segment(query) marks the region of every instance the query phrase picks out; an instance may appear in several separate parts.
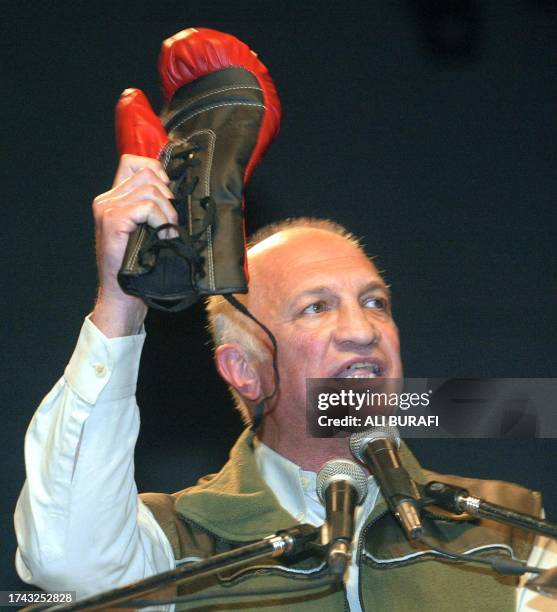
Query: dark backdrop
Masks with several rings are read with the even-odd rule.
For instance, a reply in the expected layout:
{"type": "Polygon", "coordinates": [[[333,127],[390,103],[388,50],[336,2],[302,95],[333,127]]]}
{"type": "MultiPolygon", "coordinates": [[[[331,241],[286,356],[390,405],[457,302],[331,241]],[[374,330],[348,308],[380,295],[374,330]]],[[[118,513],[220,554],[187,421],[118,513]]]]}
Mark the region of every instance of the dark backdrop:
{"type": "MultiPolygon", "coordinates": [[[[408,376],[552,377],[556,375],[556,173],[554,168],[557,142],[556,15],[551,1],[471,1],[295,2],[291,1],[23,2],[2,3],[3,117],[6,125],[2,179],[2,406],[1,451],[2,467],[1,589],[19,586],[12,564],[15,547],[11,516],[23,477],[23,434],[37,403],[61,374],[95,294],[95,269],[90,201],[109,186],[117,159],[113,143],[113,107],[120,91],[129,86],[143,87],[159,107],[156,60],[161,40],[186,26],[204,26],[231,32],[256,49],[276,80],[284,108],[282,132],[253,178],[247,193],[248,230],[290,215],[327,215],[363,235],[392,286],[408,376]]],[[[177,315],[149,314],[139,393],[143,424],[137,452],[136,475],[141,490],[177,490],[221,465],[241,426],[223,387],[213,372],[201,306],[177,315]]],[[[410,442],[423,464],[441,471],[516,481],[544,491],[549,516],[557,520],[556,441],[539,440],[526,442],[410,442]]]]}

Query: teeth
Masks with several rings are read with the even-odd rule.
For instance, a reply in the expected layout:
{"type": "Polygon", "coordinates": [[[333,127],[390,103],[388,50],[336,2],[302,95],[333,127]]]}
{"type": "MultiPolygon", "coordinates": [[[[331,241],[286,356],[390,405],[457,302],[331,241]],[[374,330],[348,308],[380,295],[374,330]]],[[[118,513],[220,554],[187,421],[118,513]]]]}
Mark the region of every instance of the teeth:
{"type": "Polygon", "coordinates": [[[376,378],[378,374],[372,373],[374,374],[357,374],[349,375],[342,378],[353,379],[367,379],[376,378]]]}
{"type": "Polygon", "coordinates": [[[346,378],[375,378],[381,375],[382,371],[379,365],[375,363],[363,362],[357,362],[348,367],[344,372],[339,375],[339,377],[346,378]],[[358,372],[358,370],[365,370],[365,372],[358,372]]]}
{"type": "Polygon", "coordinates": [[[353,364],[346,369],[358,369],[363,368],[370,369],[374,372],[372,373],[378,374],[380,371],[380,367],[375,363],[371,363],[359,362],[353,364]]]}

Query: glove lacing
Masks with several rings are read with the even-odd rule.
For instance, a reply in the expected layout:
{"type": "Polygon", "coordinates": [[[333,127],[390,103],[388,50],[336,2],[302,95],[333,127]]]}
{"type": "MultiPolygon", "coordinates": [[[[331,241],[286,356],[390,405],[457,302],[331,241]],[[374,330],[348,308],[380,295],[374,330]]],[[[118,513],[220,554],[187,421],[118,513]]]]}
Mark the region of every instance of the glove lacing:
{"type": "Polygon", "coordinates": [[[193,193],[199,181],[199,176],[189,177],[189,169],[199,165],[200,161],[195,158],[195,153],[201,150],[200,146],[195,145],[186,149],[180,150],[171,156],[167,166],[169,180],[174,181],[173,192],[175,197],[170,200],[178,213],[178,224],[165,223],[153,228],[146,225],[148,234],[138,253],[138,261],[141,266],[151,269],[155,266],[160,250],[164,248],[171,249],[178,256],[183,258],[189,263],[196,278],[202,278],[205,274],[203,265],[205,259],[199,254],[206,245],[206,240],[202,238],[208,228],[215,225],[216,213],[215,201],[210,196],[200,199],[200,205],[205,211],[199,229],[190,235],[187,229],[187,207],[188,199],[193,193]],[[178,232],[178,236],[173,238],[160,238],[159,231],[172,228],[178,232]]]}

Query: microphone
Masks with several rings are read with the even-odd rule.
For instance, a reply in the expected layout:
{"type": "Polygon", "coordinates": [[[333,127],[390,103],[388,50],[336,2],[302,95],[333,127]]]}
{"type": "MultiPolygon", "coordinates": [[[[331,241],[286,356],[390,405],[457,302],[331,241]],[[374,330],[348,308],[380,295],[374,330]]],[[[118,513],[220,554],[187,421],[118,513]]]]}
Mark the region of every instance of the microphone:
{"type": "Polygon", "coordinates": [[[423,530],[419,514],[419,506],[420,494],[416,484],[410,477],[400,462],[398,452],[400,437],[396,428],[386,426],[373,428],[364,432],[352,434],[350,438],[350,447],[353,455],[359,460],[367,465],[377,480],[381,490],[391,509],[398,519],[407,536],[411,540],[418,538],[423,530]]]}
{"type": "Polygon", "coordinates": [[[515,511],[510,508],[495,504],[480,498],[472,496],[467,489],[432,480],[423,488],[425,505],[432,503],[455,514],[467,513],[471,515],[512,525],[557,539],[557,523],[515,511]]]}
{"type": "Polygon", "coordinates": [[[330,572],[342,578],[350,559],[352,539],[354,535],[354,518],[356,506],[362,502],[367,493],[367,478],[365,472],[355,462],[345,459],[334,459],[324,464],[317,475],[316,489],[319,498],[326,508],[326,522],[322,531],[322,539],[328,542],[328,563],[330,572]]]}

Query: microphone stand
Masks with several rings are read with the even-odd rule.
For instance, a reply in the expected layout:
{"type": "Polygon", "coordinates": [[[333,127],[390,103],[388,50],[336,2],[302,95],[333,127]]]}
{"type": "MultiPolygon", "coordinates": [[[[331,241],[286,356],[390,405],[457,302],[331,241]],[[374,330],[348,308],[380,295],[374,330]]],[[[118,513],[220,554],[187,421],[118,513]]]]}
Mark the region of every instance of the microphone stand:
{"type": "Polygon", "coordinates": [[[456,514],[466,513],[504,523],[535,532],[535,533],[557,539],[557,523],[514,511],[508,508],[471,496],[467,489],[456,487],[436,481],[431,481],[423,488],[424,498],[421,502],[422,506],[433,504],[456,514]]]}
{"type": "Polygon", "coordinates": [[[65,604],[46,607],[42,605],[31,606],[23,609],[30,612],[40,610],[71,612],[81,610],[105,610],[109,607],[119,604],[172,585],[201,578],[217,572],[241,566],[252,560],[300,553],[315,545],[315,541],[321,529],[307,524],[301,524],[286,530],[282,530],[257,542],[243,546],[198,562],[185,565],[155,575],[128,585],[82,599],[75,603],[65,604]]]}
{"type": "MultiPolygon", "coordinates": [[[[421,502],[421,506],[435,505],[454,513],[459,514],[465,512],[472,515],[493,520],[528,530],[541,535],[557,539],[557,523],[514,511],[508,508],[471,496],[467,489],[456,487],[436,481],[431,481],[423,488],[424,496],[421,502]]],[[[539,575],[526,583],[526,587],[548,597],[557,598],[557,567],[543,571],[539,570],[539,575]]]]}

